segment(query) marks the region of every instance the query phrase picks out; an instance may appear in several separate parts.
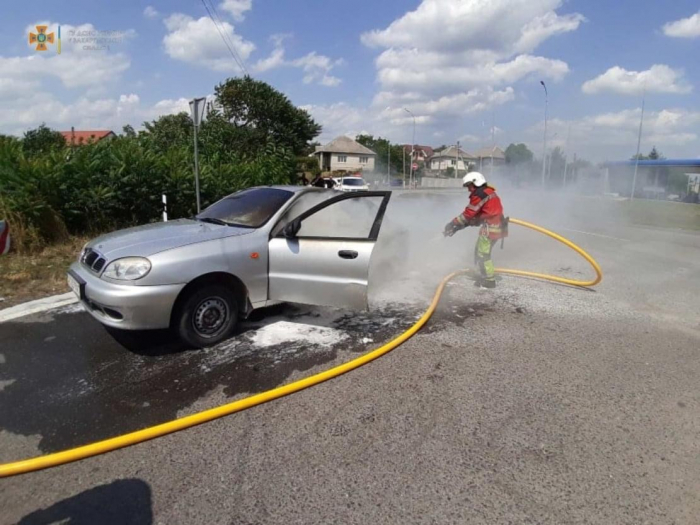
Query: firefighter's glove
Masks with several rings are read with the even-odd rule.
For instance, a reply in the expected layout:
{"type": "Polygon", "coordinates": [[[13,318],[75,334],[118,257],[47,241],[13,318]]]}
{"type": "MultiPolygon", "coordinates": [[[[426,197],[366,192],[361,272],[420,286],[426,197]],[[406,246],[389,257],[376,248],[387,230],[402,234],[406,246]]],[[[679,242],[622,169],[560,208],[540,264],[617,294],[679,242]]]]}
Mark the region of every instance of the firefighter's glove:
{"type": "Polygon", "coordinates": [[[458,230],[459,228],[455,225],[453,221],[449,221],[451,222],[447,223],[444,229],[443,234],[445,237],[450,237],[454,235],[458,230]]]}

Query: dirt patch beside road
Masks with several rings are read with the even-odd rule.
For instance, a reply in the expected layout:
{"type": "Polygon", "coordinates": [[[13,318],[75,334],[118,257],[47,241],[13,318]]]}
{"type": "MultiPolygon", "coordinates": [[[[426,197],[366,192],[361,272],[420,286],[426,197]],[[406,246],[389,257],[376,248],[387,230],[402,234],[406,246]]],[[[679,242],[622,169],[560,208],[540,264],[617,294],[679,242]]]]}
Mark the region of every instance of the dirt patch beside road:
{"type": "Polygon", "coordinates": [[[0,309],[10,307],[20,303],[70,291],[66,283],[65,275],[69,266],[74,260],[87,239],[80,237],[73,237],[68,242],[48,247],[35,254],[23,254],[11,253],[0,258],[0,299],[0,309]]]}

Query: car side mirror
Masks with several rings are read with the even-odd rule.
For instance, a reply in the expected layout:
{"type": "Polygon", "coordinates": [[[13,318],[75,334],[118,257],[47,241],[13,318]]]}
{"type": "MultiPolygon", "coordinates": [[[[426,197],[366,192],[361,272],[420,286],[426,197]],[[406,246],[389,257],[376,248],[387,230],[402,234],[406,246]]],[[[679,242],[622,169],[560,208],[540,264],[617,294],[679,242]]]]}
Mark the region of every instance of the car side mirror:
{"type": "Polygon", "coordinates": [[[283,236],[288,239],[296,238],[301,226],[300,220],[294,220],[286,225],[283,230],[283,236]]]}

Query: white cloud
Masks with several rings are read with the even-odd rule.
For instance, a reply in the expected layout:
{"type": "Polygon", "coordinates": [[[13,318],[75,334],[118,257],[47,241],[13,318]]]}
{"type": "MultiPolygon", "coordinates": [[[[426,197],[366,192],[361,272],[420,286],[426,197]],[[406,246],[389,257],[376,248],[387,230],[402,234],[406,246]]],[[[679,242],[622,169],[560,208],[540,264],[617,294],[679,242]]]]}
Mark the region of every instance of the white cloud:
{"type": "Polygon", "coordinates": [[[368,127],[373,130],[371,133],[376,134],[380,132],[373,127],[372,116],[368,109],[354,107],[342,102],[329,105],[309,105],[301,106],[301,108],[309,112],[313,118],[323,126],[322,134],[319,136],[318,140],[323,143],[327,142],[340,135],[345,135],[353,137],[363,132],[368,127]]]}
{"type": "Polygon", "coordinates": [[[219,7],[230,14],[234,20],[239,21],[245,20],[244,13],[252,9],[252,0],[224,0],[219,7]]]}
{"type": "Polygon", "coordinates": [[[687,18],[665,24],[662,29],[666,36],[680,38],[696,38],[700,37],[700,10],[699,12],[687,18]]]}
{"type": "Polygon", "coordinates": [[[314,83],[330,87],[337,86],[342,82],[340,78],[332,75],[331,71],[337,66],[341,65],[345,62],[341,59],[334,60],[324,55],[321,55],[313,51],[302,57],[292,60],[287,60],[285,57],[286,52],[283,42],[291,35],[274,35],[271,38],[274,43],[274,49],[268,57],[259,60],[252,66],[252,70],[259,73],[282,67],[292,67],[301,69],[304,73],[303,81],[305,84],[314,83]]]}
{"type": "MultiPolygon", "coordinates": [[[[126,92],[117,97],[103,95],[113,91],[122,73],[130,67],[130,59],[119,48],[126,45],[135,34],[133,30],[102,33],[91,24],[73,25],[61,24],[62,46],[61,54],[57,54],[51,46],[47,52],[37,53],[29,47],[28,56],[0,57],[0,132],[18,135],[43,123],[55,129],[64,130],[74,126],[78,129],[111,129],[117,132],[127,123],[139,128],[143,121],[154,119],[161,115],[188,110],[187,99],[164,100],[152,105],[145,105],[136,93],[126,92]],[[74,99],[69,100],[75,91],[74,99]]],[[[50,22],[38,22],[26,28],[35,31],[35,25],[48,25],[48,32],[57,32],[57,25],[50,22]]]]}
{"type": "Polygon", "coordinates": [[[302,57],[291,62],[291,65],[301,68],[305,74],[303,81],[306,83],[318,82],[326,86],[337,86],[342,81],[338,78],[330,75],[330,71],[337,65],[344,63],[340,60],[334,61],[326,56],[317,54],[316,52],[312,52],[302,57]]]}
{"type": "MultiPolygon", "coordinates": [[[[635,152],[641,114],[641,107],[619,111],[597,114],[569,121],[558,119],[548,120],[548,147],[565,146],[567,133],[571,130],[569,145],[570,153],[576,152],[579,156],[593,161],[610,160],[622,160],[631,157],[635,152]],[[556,139],[552,140],[556,133],[556,139]]],[[[648,151],[654,145],[667,156],[685,156],[697,151],[700,146],[700,111],[677,108],[671,108],[658,111],[645,111],[642,140],[642,151],[648,151]]],[[[532,151],[540,152],[542,145],[543,123],[541,122],[526,131],[532,151]]]]}
{"type": "Polygon", "coordinates": [[[398,124],[408,122],[412,117],[405,112],[404,107],[409,107],[415,115],[418,123],[431,123],[434,117],[451,117],[459,115],[464,116],[509,102],[514,98],[514,91],[512,87],[508,87],[502,90],[495,90],[488,87],[483,89],[475,88],[465,92],[457,93],[436,98],[423,99],[419,93],[409,92],[398,95],[388,91],[378,93],[374,101],[374,107],[388,107],[383,114],[390,117],[393,123],[398,124]]]}
{"type": "Polygon", "coordinates": [[[381,89],[374,99],[374,108],[381,108],[386,106],[407,107],[428,123],[446,122],[509,102],[515,98],[515,84],[528,78],[561,80],[570,70],[564,61],[534,55],[533,51],[546,40],[554,36],[576,30],[586,18],[576,13],[561,15],[556,12],[563,0],[423,0],[415,10],[406,13],[384,29],[371,31],[361,36],[361,41],[370,48],[385,48],[376,59],[377,79],[381,89]]]}
{"type": "MultiPolygon", "coordinates": [[[[102,45],[72,41],[79,34],[94,34],[96,30],[92,24],[84,24],[79,26],[62,25],[62,51],[60,55],[55,52],[56,43],[45,52],[37,52],[28,44],[30,54],[26,56],[0,57],[0,70],[2,74],[0,81],[0,100],[23,96],[28,91],[50,90],[53,83],[57,81],[64,87],[69,89],[84,88],[97,92],[113,84],[130,66],[130,61],[127,55],[121,52],[113,52],[108,49],[93,49],[102,45]]],[[[110,48],[117,49],[136,33],[132,30],[119,33],[119,41],[110,43],[110,48]]],[[[49,33],[57,33],[58,28],[57,24],[46,21],[27,26],[26,31],[36,31],[36,25],[47,25],[49,33]]]]}
{"type": "Polygon", "coordinates": [[[462,144],[468,144],[473,145],[477,147],[484,143],[484,138],[471,134],[467,134],[459,137],[458,141],[462,144]]]}
{"type": "Polygon", "coordinates": [[[144,10],[143,13],[144,17],[151,19],[157,18],[159,16],[159,12],[152,6],[148,5],[144,10]]]}
{"type": "Polygon", "coordinates": [[[285,60],[285,50],[281,47],[275,47],[269,56],[263,59],[258,60],[253,66],[253,71],[260,73],[264,72],[284,66],[289,64],[285,60]]]}
{"type": "Polygon", "coordinates": [[[535,75],[557,81],[563,78],[569,71],[568,65],[562,61],[527,55],[520,55],[508,62],[486,62],[467,65],[463,61],[457,60],[452,64],[428,66],[425,70],[404,65],[411,63],[410,56],[414,51],[402,52],[390,49],[378,58],[378,79],[383,89],[402,91],[417,90],[430,95],[460,92],[466,87],[492,87],[511,84],[528,76],[535,75]]]}
{"type": "Polygon", "coordinates": [[[45,123],[53,129],[66,130],[73,126],[77,129],[110,129],[118,133],[125,124],[130,124],[138,129],[144,121],[150,121],[162,115],[188,111],[188,99],[162,100],[151,106],[142,104],[139,96],[133,93],[123,94],[117,98],[91,99],[84,96],[70,103],[64,103],[56,99],[50,92],[28,92],[14,104],[0,104],[0,133],[20,135],[26,130],[45,123]]]}
{"type": "Polygon", "coordinates": [[[164,38],[163,42],[166,53],[172,58],[193,64],[205,66],[216,71],[240,73],[240,69],[218,32],[221,30],[230,41],[233,48],[244,63],[255,49],[255,45],[236,34],[233,26],[227,22],[222,22],[219,31],[208,16],[196,20],[189,16],[180,13],[176,13],[166,18],[164,22],[169,32],[164,38]]]}
{"type": "Polygon", "coordinates": [[[371,47],[398,48],[411,48],[420,42],[420,48],[433,51],[452,52],[466,49],[487,51],[495,57],[504,57],[530,52],[551,36],[576,29],[584,19],[583,15],[575,14],[560,16],[554,10],[561,6],[562,0],[492,0],[487,2],[482,0],[423,0],[416,10],[407,13],[383,30],[376,30],[361,35],[362,42],[371,47]]]}
{"type": "Polygon", "coordinates": [[[657,64],[645,71],[629,71],[618,66],[612,67],[599,76],[584,83],[582,87],[583,93],[594,94],[605,92],[617,93],[627,95],[641,95],[645,88],[650,93],[686,94],[692,92],[692,86],[685,81],[683,71],[675,70],[666,65],[657,64]]]}

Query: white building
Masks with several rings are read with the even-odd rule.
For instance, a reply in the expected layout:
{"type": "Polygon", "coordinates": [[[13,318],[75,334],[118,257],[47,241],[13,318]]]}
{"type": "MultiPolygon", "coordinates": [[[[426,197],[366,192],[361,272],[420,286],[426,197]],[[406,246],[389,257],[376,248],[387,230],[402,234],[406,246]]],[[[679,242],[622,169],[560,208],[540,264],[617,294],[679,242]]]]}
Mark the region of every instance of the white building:
{"type": "Polygon", "coordinates": [[[474,153],[474,157],[477,159],[476,164],[476,169],[481,171],[493,164],[495,166],[502,166],[506,163],[505,153],[502,149],[496,146],[479,149],[474,153]]]}
{"type": "Polygon", "coordinates": [[[437,152],[430,158],[429,164],[429,168],[434,171],[444,171],[450,168],[452,168],[457,171],[466,171],[470,163],[474,163],[475,157],[461,149],[458,150],[456,146],[451,146],[441,151],[437,152]]]}
{"type": "Polygon", "coordinates": [[[374,171],[376,154],[371,150],[346,136],[340,136],[324,146],[319,146],[313,154],[318,158],[320,167],[323,172],[334,171],[374,171]]]}

